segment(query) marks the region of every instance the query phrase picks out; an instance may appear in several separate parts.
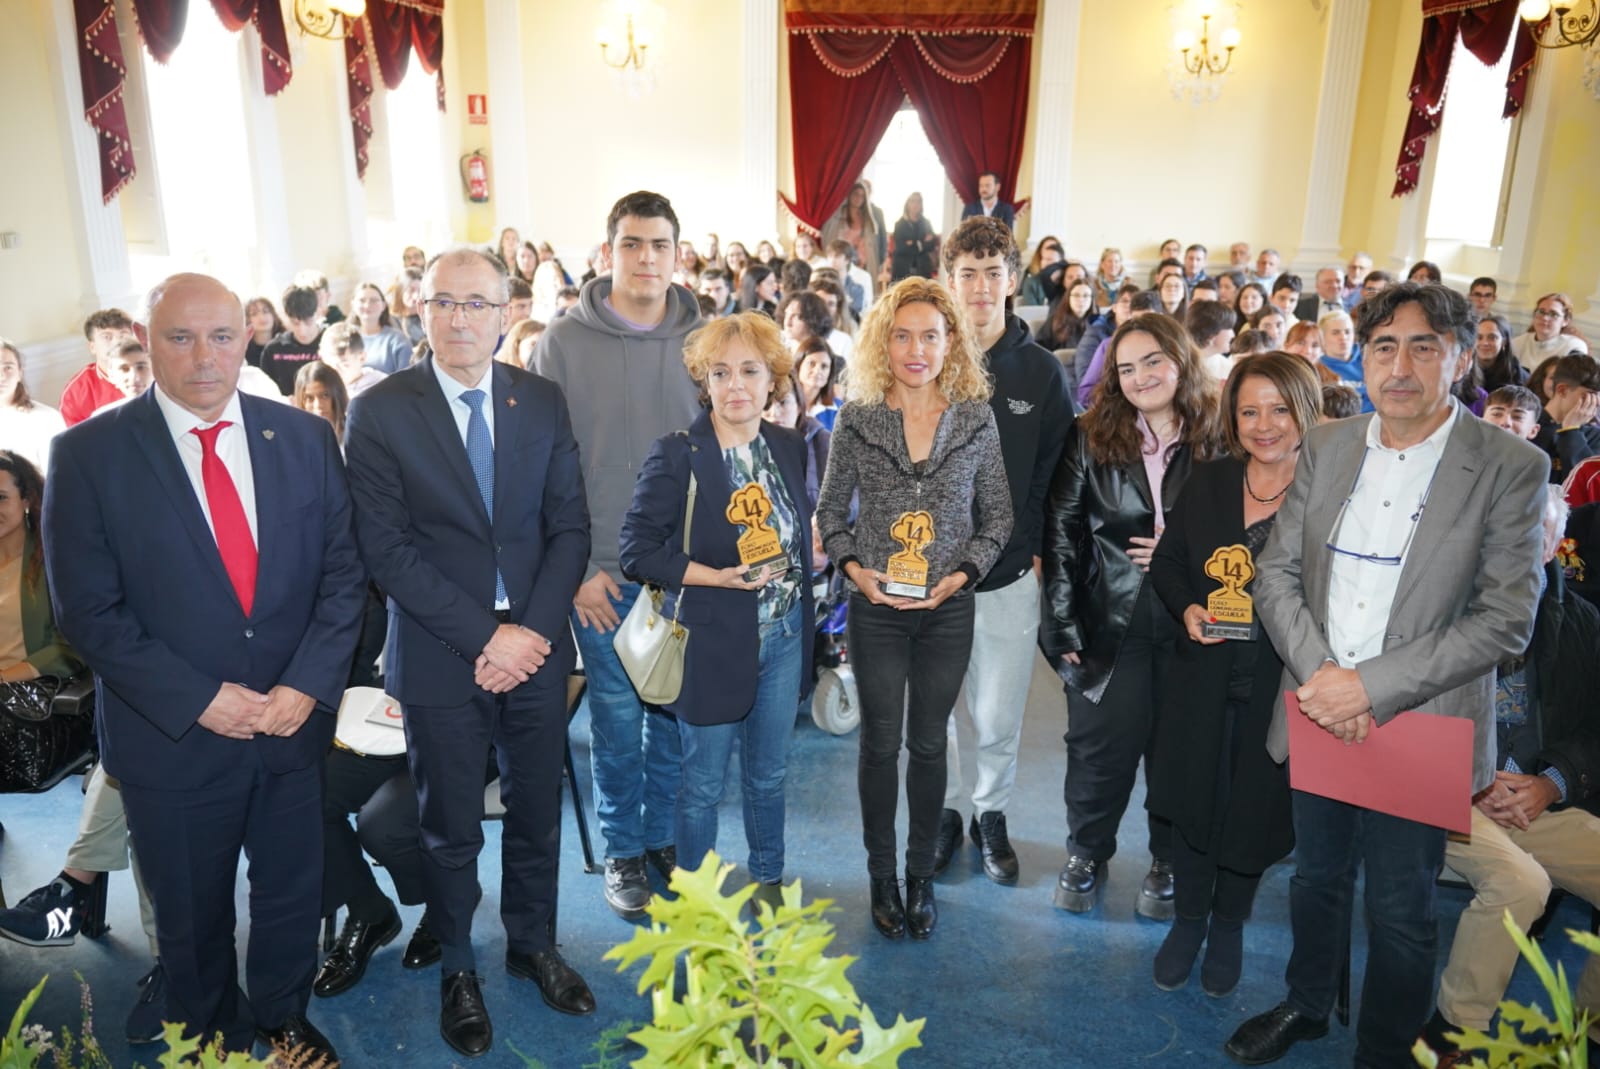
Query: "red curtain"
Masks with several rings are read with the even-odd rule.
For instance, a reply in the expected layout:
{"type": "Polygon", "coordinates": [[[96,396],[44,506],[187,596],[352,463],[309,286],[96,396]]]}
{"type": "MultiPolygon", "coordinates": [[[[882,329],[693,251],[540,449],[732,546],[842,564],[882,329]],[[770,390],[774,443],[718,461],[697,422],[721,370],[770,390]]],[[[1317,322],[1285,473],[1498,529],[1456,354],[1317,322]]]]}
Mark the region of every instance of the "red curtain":
{"type": "MultiPolygon", "coordinates": [[[[274,95],[286,87],[293,75],[282,8],[278,0],[211,0],[211,5],[226,28],[235,33],[247,24],[254,24],[261,39],[261,57],[263,80],[268,95],[274,95]]],[[[187,21],[190,0],[132,0],[140,35],[152,57],[162,64],[167,63],[181,42],[187,21]]]]}
{"type": "Polygon", "coordinates": [[[74,0],[74,8],[80,76],[85,118],[97,136],[103,202],[108,204],[136,174],[123,97],[125,69],[122,49],[117,30],[113,0],[74,0]]]}
{"type": "Polygon", "coordinates": [[[976,200],[978,174],[992,170],[1000,175],[1003,192],[1015,190],[1023,146],[1036,0],[787,0],[786,19],[790,34],[790,75],[795,164],[795,197],[780,196],[803,228],[817,232],[839,206],[877,146],[903,96],[910,98],[951,182],[966,200],[976,200]]]}
{"type": "Polygon", "coordinates": [[[369,162],[368,146],[373,132],[370,102],[374,92],[375,81],[373,77],[365,20],[356,20],[352,24],[344,42],[350,115],[353,137],[354,153],[358,178],[363,178],[369,162]]]}
{"type": "Polygon", "coordinates": [[[435,77],[438,110],[445,111],[444,77],[442,68],[444,0],[369,0],[365,16],[353,23],[345,42],[348,94],[357,171],[363,179],[369,160],[368,144],[372,135],[370,100],[381,77],[382,84],[391,91],[403,82],[413,50],[424,72],[435,77]]]}
{"type": "Polygon", "coordinates": [[[1519,0],[1423,0],[1424,19],[1417,59],[1408,94],[1412,104],[1396,169],[1397,178],[1392,195],[1398,197],[1415,191],[1428,139],[1437,131],[1442,120],[1449,72],[1458,35],[1466,50],[1489,66],[1499,62],[1508,44],[1513,48],[1502,116],[1509,119],[1522,109],[1537,51],[1533,38],[1517,14],[1519,0]]]}

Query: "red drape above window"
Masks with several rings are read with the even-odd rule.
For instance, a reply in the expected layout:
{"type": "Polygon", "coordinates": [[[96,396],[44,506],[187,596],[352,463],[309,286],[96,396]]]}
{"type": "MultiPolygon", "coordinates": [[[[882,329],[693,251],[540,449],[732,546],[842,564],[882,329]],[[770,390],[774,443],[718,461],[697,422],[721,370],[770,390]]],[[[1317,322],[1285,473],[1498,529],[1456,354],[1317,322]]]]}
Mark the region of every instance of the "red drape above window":
{"type": "Polygon", "coordinates": [[[1443,115],[1448,78],[1457,36],[1468,51],[1487,65],[1497,65],[1508,44],[1513,48],[1502,116],[1507,119],[1517,114],[1523,106],[1537,51],[1533,38],[1517,14],[1519,0],[1423,0],[1424,19],[1418,54],[1408,94],[1412,104],[1396,168],[1397,177],[1392,196],[1403,196],[1416,190],[1428,139],[1438,130],[1443,115]]]}
{"type": "MultiPolygon", "coordinates": [[[[263,80],[268,95],[275,95],[288,84],[293,74],[280,0],[211,0],[211,5],[226,28],[235,33],[248,23],[255,26],[261,39],[261,56],[263,80]]],[[[159,63],[166,64],[180,43],[186,26],[190,0],[132,0],[139,33],[148,51],[159,63]]]]}
{"type": "Polygon", "coordinates": [[[112,0],[74,0],[74,9],[81,85],[85,118],[97,136],[103,202],[108,204],[136,173],[123,99],[125,68],[112,0]]]}
{"type": "Polygon", "coordinates": [[[872,154],[904,96],[911,100],[950,180],[964,199],[976,200],[978,175],[991,170],[1000,175],[1003,196],[1014,194],[1022,153],[1036,0],[787,0],[796,191],[782,200],[804,228],[817,232],[843,201],[872,154]]]}
{"type": "Polygon", "coordinates": [[[366,14],[353,25],[345,43],[349,104],[358,177],[364,177],[369,160],[368,146],[372,133],[370,101],[380,77],[384,86],[392,90],[401,84],[407,72],[410,56],[414,51],[423,71],[435,77],[439,111],[445,111],[445,92],[442,66],[444,0],[368,0],[366,14]]]}

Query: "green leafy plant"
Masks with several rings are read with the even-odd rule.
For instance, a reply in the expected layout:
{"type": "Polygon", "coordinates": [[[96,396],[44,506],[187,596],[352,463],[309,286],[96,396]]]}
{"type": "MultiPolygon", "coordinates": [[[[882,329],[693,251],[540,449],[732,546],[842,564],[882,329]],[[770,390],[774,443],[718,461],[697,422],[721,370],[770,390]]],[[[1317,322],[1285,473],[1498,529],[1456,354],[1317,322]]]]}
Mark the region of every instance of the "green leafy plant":
{"type": "MultiPolygon", "coordinates": [[[[1473,1052],[1476,1056],[1457,1065],[1477,1069],[1588,1069],[1588,1031],[1592,1021],[1588,1012],[1575,1007],[1564,968],[1558,962],[1553,970],[1538,943],[1524,934],[1507,909],[1503,922],[1523,957],[1530,963],[1550,999],[1554,1020],[1537,1007],[1506,1000],[1500,1003],[1497,1029],[1493,1036],[1470,1028],[1446,1035],[1464,1051],[1473,1052]]],[[[1440,1058],[1420,1039],[1413,1048],[1413,1056],[1424,1069],[1436,1069],[1440,1058]]],[[[1589,932],[1567,931],[1576,944],[1592,954],[1600,952],[1600,938],[1589,932]]]]}
{"type": "Polygon", "coordinates": [[[760,902],[753,925],[745,920],[755,884],[725,895],[723,889],[733,868],[712,852],[697,871],[677,869],[668,883],[676,898],[655,897],[647,909],[653,923],[604,955],[623,971],[640,962],[646,962],[637,990],[651,993],[653,1022],[629,1035],[646,1053],[632,1064],[639,1069],[682,1067],[867,1067],[892,1069],[903,1052],[919,1046],[924,1020],[908,1021],[900,1015],[892,1026],[883,1028],[844,975],[854,957],[827,955],[835,929],[823,916],[833,904],[829,899],[804,904],[799,881],[784,888],[778,908],[760,902]],[[684,964],[683,992],[678,991],[677,965],[684,964]]]}

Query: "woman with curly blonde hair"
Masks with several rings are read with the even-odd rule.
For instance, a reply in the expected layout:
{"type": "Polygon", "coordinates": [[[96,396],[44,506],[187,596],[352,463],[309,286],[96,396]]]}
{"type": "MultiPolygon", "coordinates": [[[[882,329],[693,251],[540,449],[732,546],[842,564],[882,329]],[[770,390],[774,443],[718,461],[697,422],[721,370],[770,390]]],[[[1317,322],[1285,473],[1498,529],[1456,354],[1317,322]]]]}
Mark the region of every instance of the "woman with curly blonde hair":
{"type": "Polygon", "coordinates": [[[850,585],[848,632],[862,713],[858,779],[874,924],[887,938],[927,938],[935,927],[934,854],[946,783],[946,725],[969,661],[974,617],[972,590],[998,557],[1010,537],[1012,510],[982,351],[949,291],[935,280],[908,277],[888,290],[867,313],[850,366],[847,402],[838,414],[817,512],[818,531],[828,556],[842,569],[850,585]],[[904,901],[899,888],[895,829],[902,723],[910,756],[906,782],[909,823],[904,901]],[[859,515],[850,520],[851,497],[859,496],[859,515]]]}

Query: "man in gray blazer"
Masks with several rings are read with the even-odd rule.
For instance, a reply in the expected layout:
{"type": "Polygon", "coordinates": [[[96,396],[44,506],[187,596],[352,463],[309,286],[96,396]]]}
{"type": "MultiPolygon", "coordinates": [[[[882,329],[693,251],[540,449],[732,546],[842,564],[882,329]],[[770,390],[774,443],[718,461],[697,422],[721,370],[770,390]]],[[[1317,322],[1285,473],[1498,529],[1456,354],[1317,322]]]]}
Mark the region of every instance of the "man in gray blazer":
{"type": "MultiPolygon", "coordinates": [[[[1549,462],[1538,450],[1476,418],[1451,398],[1449,389],[1470,367],[1475,328],[1466,299],[1443,286],[1402,283],[1361,304],[1356,332],[1365,352],[1364,379],[1377,414],[1318,427],[1306,436],[1295,478],[1259,564],[1255,595],[1263,624],[1286,665],[1283,687],[1295,689],[1304,716],[1348,743],[1359,743],[1404,709],[1474,721],[1473,790],[1493,782],[1495,666],[1528,648],[1539,589],[1541,496],[1549,462]]],[[[1431,1013],[1436,951],[1434,887],[1447,839],[1441,829],[1296,790],[1293,794],[1297,871],[1291,882],[1292,949],[1285,1002],[1241,1025],[1224,1048],[1234,1060],[1250,1066],[1275,1061],[1296,1042],[1325,1034],[1347,948],[1356,867],[1364,864],[1369,943],[1355,1058],[1357,1067],[1409,1064],[1408,1051],[1431,1013]]],[[[1281,698],[1268,737],[1268,751],[1280,762],[1288,757],[1286,713],[1281,698]]]]}

